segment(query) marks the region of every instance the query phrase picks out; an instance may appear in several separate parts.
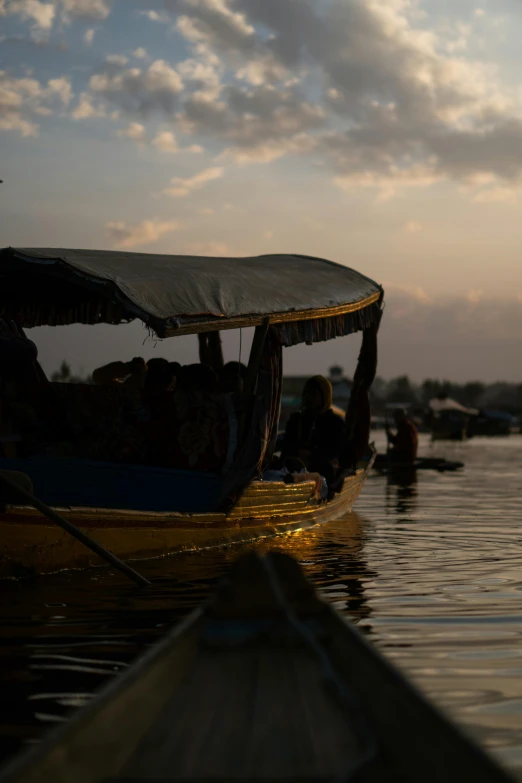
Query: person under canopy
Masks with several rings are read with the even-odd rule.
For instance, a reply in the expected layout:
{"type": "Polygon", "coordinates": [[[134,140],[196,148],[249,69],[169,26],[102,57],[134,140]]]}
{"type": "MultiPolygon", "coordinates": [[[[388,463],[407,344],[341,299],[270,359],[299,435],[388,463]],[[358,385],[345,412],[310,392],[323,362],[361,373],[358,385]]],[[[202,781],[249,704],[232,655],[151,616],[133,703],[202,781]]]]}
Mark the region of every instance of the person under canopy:
{"type": "Polygon", "coordinates": [[[130,362],[115,361],[103,366],[97,368],[93,371],[92,378],[95,385],[100,386],[105,386],[114,383],[123,383],[134,388],[141,390],[144,386],[147,372],[147,365],[142,357],[135,357],[130,362]]]}
{"type": "Polygon", "coordinates": [[[12,321],[8,324],[0,318],[0,453],[6,456],[28,456],[39,451],[44,443],[59,440],[68,435],[68,428],[61,400],[53,388],[39,363],[37,347],[25,334],[22,328],[12,321]]]}
{"type": "Polygon", "coordinates": [[[392,446],[389,452],[391,459],[396,462],[411,464],[416,460],[418,447],[418,432],[416,427],[403,409],[397,409],[394,413],[394,420],[397,432],[393,434],[389,425],[388,421],[386,421],[386,434],[389,442],[392,446]]]}
{"type": "Polygon", "coordinates": [[[281,454],[283,460],[290,458],[299,458],[310,471],[319,473],[326,478],[329,485],[334,482],[337,472],[339,456],[343,445],[344,431],[344,423],[341,417],[332,410],[332,385],[328,379],[319,374],[308,379],[303,389],[301,410],[292,414],[287,423],[281,454]]]}

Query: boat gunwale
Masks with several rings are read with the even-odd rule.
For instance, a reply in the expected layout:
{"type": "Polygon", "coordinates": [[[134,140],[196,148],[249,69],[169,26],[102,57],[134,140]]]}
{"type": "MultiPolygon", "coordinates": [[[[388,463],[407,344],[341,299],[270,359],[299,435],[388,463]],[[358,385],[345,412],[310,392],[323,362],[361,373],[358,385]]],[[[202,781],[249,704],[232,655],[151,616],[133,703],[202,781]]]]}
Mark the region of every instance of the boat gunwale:
{"type": "MultiPolygon", "coordinates": [[[[99,508],[95,519],[91,509],[80,509],[78,516],[63,510],[69,521],[98,539],[100,543],[127,561],[144,561],[186,552],[228,547],[294,533],[331,521],[351,512],[354,504],[371,470],[375,457],[375,449],[369,459],[364,461],[355,473],[345,478],[340,492],[329,501],[300,505],[292,512],[280,509],[270,513],[267,506],[258,516],[229,518],[224,515],[212,515],[212,519],[198,520],[194,515],[189,523],[179,517],[164,524],[165,515],[160,512],[141,512],[140,524],[136,524],[131,510],[118,518],[111,509],[104,519],[99,508]],[[125,529],[129,534],[122,541],[121,534],[125,529]]],[[[0,513],[0,580],[39,574],[46,575],[65,570],[99,567],[104,563],[73,539],[28,507],[12,507],[12,513],[0,513]]]]}
{"type": "MultiPolygon", "coordinates": [[[[269,517],[271,505],[260,503],[254,506],[240,506],[241,500],[228,513],[212,512],[192,513],[145,511],[136,511],[129,509],[116,509],[80,506],[52,506],[57,513],[72,516],[75,521],[88,528],[122,526],[137,528],[141,526],[148,528],[155,525],[166,528],[194,524],[199,528],[206,525],[218,526],[229,522],[235,524],[251,521],[258,524],[260,517],[247,515],[251,508],[263,511],[262,519],[270,520],[287,519],[291,521],[294,516],[311,515],[320,510],[334,508],[344,500],[344,496],[359,484],[371,469],[370,460],[367,467],[358,469],[354,474],[345,478],[342,490],[330,500],[313,503],[305,500],[306,496],[304,492],[293,503],[283,504],[295,509],[283,508],[280,503],[269,517]],[[103,519],[90,519],[100,515],[103,519]]],[[[6,505],[6,512],[0,512],[0,523],[17,525],[23,523],[27,517],[31,517],[31,524],[49,525],[49,521],[36,510],[30,506],[6,505]],[[24,520],[16,519],[24,516],[24,520]]],[[[315,481],[290,485],[279,482],[252,482],[269,484],[278,487],[295,487],[315,489],[315,481]]],[[[282,493],[285,500],[288,496],[282,493]]]]}

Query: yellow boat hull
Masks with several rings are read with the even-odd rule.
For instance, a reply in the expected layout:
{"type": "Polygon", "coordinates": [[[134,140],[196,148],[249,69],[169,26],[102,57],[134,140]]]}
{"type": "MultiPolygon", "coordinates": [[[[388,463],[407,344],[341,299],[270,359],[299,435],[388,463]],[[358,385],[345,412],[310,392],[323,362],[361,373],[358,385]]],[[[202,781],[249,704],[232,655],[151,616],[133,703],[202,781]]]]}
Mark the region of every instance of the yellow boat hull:
{"type": "MultiPolygon", "coordinates": [[[[314,501],[315,482],[288,485],[281,482],[253,482],[245,491],[239,502],[227,513],[211,513],[189,514],[86,508],[56,508],[58,512],[102,545],[124,560],[136,560],[162,556],[167,554],[229,545],[292,532],[337,518],[350,511],[362,488],[374,459],[345,479],[341,491],[329,502],[314,501]]],[[[0,578],[18,576],[27,571],[42,574],[70,568],[83,568],[101,565],[103,561],[78,541],[30,507],[8,506],[5,513],[0,514],[0,578]]]]}

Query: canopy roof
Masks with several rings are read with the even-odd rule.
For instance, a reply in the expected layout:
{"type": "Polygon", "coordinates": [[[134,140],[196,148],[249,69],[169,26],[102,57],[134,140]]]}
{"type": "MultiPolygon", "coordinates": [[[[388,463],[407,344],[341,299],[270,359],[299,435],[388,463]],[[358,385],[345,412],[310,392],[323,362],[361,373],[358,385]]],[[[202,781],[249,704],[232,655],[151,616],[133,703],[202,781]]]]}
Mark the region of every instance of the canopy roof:
{"type": "Polygon", "coordinates": [[[59,249],[8,248],[0,251],[0,312],[2,316],[15,318],[26,326],[84,323],[118,323],[139,317],[161,337],[211,330],[258,325],[268,316],[271,324],[339,316],[367,308],[382,298],[382,288],[372,280],[352,269],[326,260],[298,255],[269,255],[241,258],[183,256],[89,250],[59,249]]]}
{"type": "Polygon", "coordinates": [[[434,413],[439,413],[452,411],[457,412],[467,415],[474,416],[478,414],[478,410],[465,407],[456,401],[448,397],[435,397],[429,401],[428,405],[434,413]]]}

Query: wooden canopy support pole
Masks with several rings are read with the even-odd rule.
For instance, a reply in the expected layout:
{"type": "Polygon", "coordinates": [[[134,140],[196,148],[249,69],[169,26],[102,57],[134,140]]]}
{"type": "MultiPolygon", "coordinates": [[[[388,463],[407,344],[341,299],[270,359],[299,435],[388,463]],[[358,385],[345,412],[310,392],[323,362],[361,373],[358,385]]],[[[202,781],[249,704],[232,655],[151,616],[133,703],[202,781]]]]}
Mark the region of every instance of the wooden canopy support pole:
{"type": "Polygon", "coordinates": [[[239,443],[242,443],[245,435],[245,430],[250,420],[250,416],[253,405],[253,400],[265,342],[269,327],[270,322],[268,316],[260,326],[256,327],[250,353],[248,365],[241,398],[241,409],[239,429],[239,443]]]}
{"type": "Polygon", "coordinates": [[[270,323],[270,319],[267,317],[260,326],[256,327],[253,341],[250,353],[243,393],[244,400],[248,403],[254,393],[260,366],[264,346],[270,323]]]}

